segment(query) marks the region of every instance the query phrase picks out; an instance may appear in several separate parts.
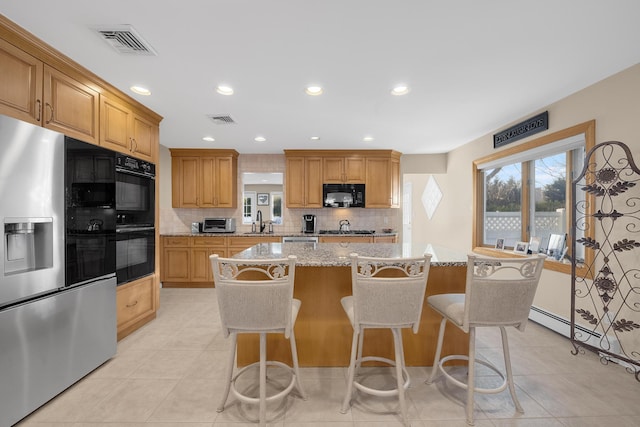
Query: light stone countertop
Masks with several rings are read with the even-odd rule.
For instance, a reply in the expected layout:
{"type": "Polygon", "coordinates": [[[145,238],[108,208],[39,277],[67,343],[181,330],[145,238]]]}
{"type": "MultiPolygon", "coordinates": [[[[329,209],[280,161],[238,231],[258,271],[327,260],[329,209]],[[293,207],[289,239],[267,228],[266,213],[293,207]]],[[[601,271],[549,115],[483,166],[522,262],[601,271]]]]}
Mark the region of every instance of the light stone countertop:
{"type": "Polygon", "coordinates": [[[372,234],[330,234],[291,232],[258,233],[246,232],[220,233],[208,233],[200,232],[202,233],[182,232],[162,232],[160,236],[183,237],[227,237],[231,236],[236,237],[277,237],[302,236],[306,237],[311,236],[318,237],[323,236],[339,236],[364,237],[397,236],[398,232],[387,233],[379,232],[375,232],[372,234]]]}
{"type": "Polygon", "coordinates": [[[433,246],[429,244],[415,244],[411,245],[384,243],[371,244],[367,243],[261,243],[236,254],[231,258],[248,260],[261,259],[282,258],[292,255],[298,256],[296,266],[350,266],[349,254],[358,253],[358,255],[388,258],[393,258],[421,256],[425,253],[432,253],[431,266],[467,266],[467,254],[442,247],[433,246]]]}

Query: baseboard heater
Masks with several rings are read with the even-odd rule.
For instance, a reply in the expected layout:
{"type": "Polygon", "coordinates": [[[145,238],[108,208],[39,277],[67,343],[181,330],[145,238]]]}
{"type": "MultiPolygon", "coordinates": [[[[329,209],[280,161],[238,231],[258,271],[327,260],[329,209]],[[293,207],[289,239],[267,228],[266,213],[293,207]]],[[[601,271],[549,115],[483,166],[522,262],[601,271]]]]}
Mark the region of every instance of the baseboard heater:
{"type": "MultiPolygon", "coordinates": [[[[549,312],[536,306],[532,306],[529,315],[529,319],[558,333],[568,338],[571,338],[571,324],[569,320],[565,318],[549,312]]],[[[601,348],[600,343],[603,336],[602,334],[583,327],[580,325],[576,324],[575,329],[581,332],[588,338],[585,343],[596,348],[601,348]]],[[[618,339],[614,336],[608,337],[612,353],[621,353],[621,348],[618,339]]],[[[609,354],[599,353],[599,355],[611,361],[628,367],[630,365],[624,361],[617,359],[609,354]]]]}

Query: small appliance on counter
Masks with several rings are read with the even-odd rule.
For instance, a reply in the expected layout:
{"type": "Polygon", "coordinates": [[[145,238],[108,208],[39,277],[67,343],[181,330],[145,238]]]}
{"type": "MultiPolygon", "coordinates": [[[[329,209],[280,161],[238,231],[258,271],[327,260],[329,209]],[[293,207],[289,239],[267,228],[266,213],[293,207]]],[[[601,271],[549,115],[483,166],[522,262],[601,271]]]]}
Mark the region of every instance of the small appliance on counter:
{"type": "Polygon", "coordinates": [[[204,218],[202,225],[202,233],[234,233],[236,230],[236,225],[235,218],[204,218]]]}
{"type": "Polygon", "coordinates": [[[302,232],[304,233],[315,234],[316,232],[316,216],[312,214],[306,214],[302,216],[302,232]]]}

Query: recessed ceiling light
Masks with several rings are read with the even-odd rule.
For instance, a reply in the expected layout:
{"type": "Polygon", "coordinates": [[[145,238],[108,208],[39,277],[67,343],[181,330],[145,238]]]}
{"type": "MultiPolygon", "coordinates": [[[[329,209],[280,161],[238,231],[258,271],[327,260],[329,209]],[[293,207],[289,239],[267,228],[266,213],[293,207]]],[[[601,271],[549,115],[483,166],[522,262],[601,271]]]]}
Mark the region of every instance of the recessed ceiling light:
{"type": "Polygon", "coordinates": [[[266,140],[266,138],[262,136],[258,136],[253,139],[257,142],[265,142],[266,140]]]}
{"type": "Polygon", "coordinates": [[[320,140],[320,137],[318,136],[313,136],[311,137],[310,138],[310,139],[315,141],[320,140]]]}
{"type": "Polygon", "coordinates": [[[233,94],[234,92],[233,88],[232,88],[229,86],[223,85],[219,85],[218,87],[217,85],[216,91],[220,94],[228,96],[233,94]]]}
{"type": "Polygon", "coordinates": [[[209,142],[213,142],[216,140],[212,137],[208,136],[201,138],[205,141],[209,142]]]}
{"type": "Polygon", "coordinates": [[[305,88],[305,93],[309,94],[307,95],[316,96],[320,95],[324,92],[323,91],[322,87],[315,85],[310,85],[305,88]]]}
{"type": "Polygon", "coordinates": [[[398,96],[407,94],[409,91],[409,90],[408,86],[404,85],[397,85],[391,90],[391,94],[398,96]]]}
{"type": "Polygon", "coordinates": [[[365,136],[364,138],[363,136],[363,141],[368,142],[370,142],[374,140],[375,139],[371,136],[365,136]]]}
{"type": "Polygon", "coordinates": [[[147,96],[151,95],[151,91],[148,89],[141,86],[133,86],[129,88],[133,92],[140,95],[147,96]]]}

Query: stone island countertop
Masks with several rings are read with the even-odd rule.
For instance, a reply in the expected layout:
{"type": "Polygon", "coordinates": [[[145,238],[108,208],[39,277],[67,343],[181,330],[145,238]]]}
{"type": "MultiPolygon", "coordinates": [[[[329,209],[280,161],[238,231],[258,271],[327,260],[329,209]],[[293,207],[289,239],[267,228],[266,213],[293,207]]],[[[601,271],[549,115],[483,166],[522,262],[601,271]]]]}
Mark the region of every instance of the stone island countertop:
{"type": "Polygon", "coordinates": [[[297,256],[297,266],[350,266],[349,254],[354,253],[365,256],[388,258],[418,257],[426,253],[432,254],[431,262],[432,266],[466,266],[467,260],[467,254],[462,252],[428,244],[356,243],[260,243],[232,256],[232,258],[249,260],[256,259],[265,259],[286,257],[290,255],[297,256]]]}

